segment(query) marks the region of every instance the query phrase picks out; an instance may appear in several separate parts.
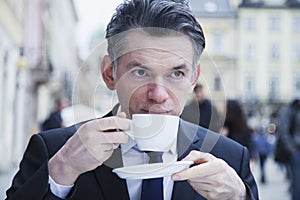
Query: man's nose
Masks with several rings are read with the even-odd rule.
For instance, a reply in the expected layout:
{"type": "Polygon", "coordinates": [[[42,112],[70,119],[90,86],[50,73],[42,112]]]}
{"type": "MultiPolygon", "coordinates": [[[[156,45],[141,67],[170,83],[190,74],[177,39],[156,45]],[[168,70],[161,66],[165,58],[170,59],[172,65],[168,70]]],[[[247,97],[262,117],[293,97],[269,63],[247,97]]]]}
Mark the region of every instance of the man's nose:
{"type": "Polygon", "coordinates": [[[168,89],[168,88],[164,86],[159,84],[153,83],[148,85],[148,99],[150,99],[158,103],[161,103],[165,101],[169,98],[168,89]]]}

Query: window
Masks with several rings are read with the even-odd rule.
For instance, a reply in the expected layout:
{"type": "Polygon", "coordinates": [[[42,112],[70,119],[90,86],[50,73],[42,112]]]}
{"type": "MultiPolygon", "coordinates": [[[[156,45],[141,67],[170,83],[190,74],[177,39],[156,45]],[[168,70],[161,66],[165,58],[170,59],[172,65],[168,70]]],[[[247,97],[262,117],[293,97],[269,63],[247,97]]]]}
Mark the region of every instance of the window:
{"type": "Polygon", "coordinates": [[[219,76],[216,76],[214,79],[214,90],[216,91],[220,91],[221,89],[221,80],[219,76]]]}
{"type": "Polygon", "coordinates": [[[270,49],[270,59],[273,60],[278,60],[280,56],[280,51],[279,44],[273,44],[275,43],[271,44],[270,49]]]}
{"type": "Polygon", "coordinates": [[[256,56],[256,49],[254,44],[252,43],[246,45],[245,56],[246,60],[254,60],[256,56]]]}
{"type": "Polygon", "coordinates": [[[292,28],[294,32],[300,32],[300,16],[295,16],[294,15],[293,20],[292,28]]]}
{"type": "Polygon", "coordinates": [[[300,97],[300,73],[296,74],[295,73],[293,80],[294,78],[293,85],[293,93],[295,96],[293,97],[298,98],[300,97]]]}
{"type": "Polygon", "coordinates": [[[204,4],[204,9],[208,12],[212,13],[216,12],[218,8],[216,3],[214,2],[209,2],[209,1],[204,4]]]}
{"type": "Polygon", "coordinates": [[[3,77],[6,78],[7,78],[8,70],[7,66],[8,66],[9,53],[6,49],[3,55],[3,59],[2,57],[3,61],[2,59],[3,72],[1,73],[3,73],[3,77]]]}
{"type": "Polygon", "coordinates": [[[216,54],[221,54],[222,52],[222,45],[223,47],[222,42],[223,44],[222,39],[222,35],[221,31],[215,31],[212,35],[212,42],[213,52],[216,54]]]}
{"type": "Polygon", "coordinates": [[[269,97],[270,101],[275,101],[279,99],[279,80],[278,76],[273,76],[270,78],[269,87],[269,97]]]}
{"type": "Polygon", "coordinates": [[[254,17],[250,16],[246,18],[245,23],[245,27],[247,31],[255,31],[256,29],[256,19],[254,17]]]}
{"type": "Polygon", "coordinates": [[[292,50],[293,54],[293,60],[296,61],[300,61],[300,42],[299,44],[295,44],[293,47],[293,52],[292,50]]]}
{"type": "Polygon", "coordinates": [[[271,32],[276,32],[280,30],[280,18],[277,16],[272,16],[274,17],[270,17],[269,22],[269,28],[271,32]]]}
{"type": "Polygon", "coordinates": [[[246,77],[246,81],[245,85],[246,89],[245,92],[246,90],[246,98],[247,100],[251,100],[255,99],[255,82],[253,77],[246,77]]]}

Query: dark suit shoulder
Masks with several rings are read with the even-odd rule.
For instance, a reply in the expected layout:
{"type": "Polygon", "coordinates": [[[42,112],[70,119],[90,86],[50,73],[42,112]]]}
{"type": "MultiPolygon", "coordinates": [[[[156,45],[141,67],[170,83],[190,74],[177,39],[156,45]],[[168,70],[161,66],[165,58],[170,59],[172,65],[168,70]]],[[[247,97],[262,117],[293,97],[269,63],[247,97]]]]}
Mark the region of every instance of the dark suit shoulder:
{"type": "Polygon", "coordinates": [[[199,137],[204,142],[206,142],[202,144],[202,146],[206,144],[207,145],[209,144],[211,147],[218,148],[216,147],[220,148],[220,147],[224,149],[224,146],[228,148],[237,149],[238,149],[242,150],[243,146],[235,141],[227,137],[215,132],[200,126],[198,126],[197,137],[199,137]],[[209,142],[211,143],[208,143],[209,142]],[[216,142],[218,143],[215,143],[216,142]]]}
{"type": "MultiPolygon", "coordinates": [[[[207,129],[197,125],[188,122],[182,121],[181,125],[183,129],[186,133],[189,129],[188,133],[197,133],[189,140],[192,140],[194,144],[193,145],[196,149],[201,151],[210,153],[217,157],[222,159],[226,161],[232,167],[237,170],[239,169],[242,161],[247,157],[248,153],[245,147],[231,139],[220,134],[207,129]]],[[[186,137],[192,137],[191,135],[186,137]]]]}
{"type": "Polygon", "coordinates": [[[224,160],[228,160],[227,158],[230,158],[229,160],[236,158],[236,159],[241,158],[244,151],[245,150],[243,146],[235,141],[227,137],[204,128],[200,127],[199,126],[198,136],[203,138],[202,148],[206,148],[204,150],[208,152],[210,152],[214,155],[218,157],[225,158],[227,159],[224,160]]]}
{"type": "Polygon", "coordinates": [[[73,125],[73,126],[63,128],[53,129],[42,132],[38,134],[44,141],[48,151],[49,155],[49,157],[52,157],[66,142],[70,137],[74,135],[74,134],[77,130],[78,126],[77,125],[73,125]]]}

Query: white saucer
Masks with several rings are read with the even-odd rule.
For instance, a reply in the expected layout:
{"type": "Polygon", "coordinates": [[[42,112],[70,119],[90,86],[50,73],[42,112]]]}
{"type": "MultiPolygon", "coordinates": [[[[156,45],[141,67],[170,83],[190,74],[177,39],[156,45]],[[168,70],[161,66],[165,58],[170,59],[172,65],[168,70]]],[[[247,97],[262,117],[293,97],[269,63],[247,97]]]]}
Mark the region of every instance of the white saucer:
{"type": "Polygon", "coordinates": [[[161,177],[170,176],[175,173],[183,170],[187,168],[189,168],[189,166],[193,164],[193,161],[177,161],[179,162],[163,163],[154,163],[150,164],[136,165],[119,168],[114,169],[113,172],[117,174],[120,178],[127,179],[139,179],[156,178],[161,177]]]}

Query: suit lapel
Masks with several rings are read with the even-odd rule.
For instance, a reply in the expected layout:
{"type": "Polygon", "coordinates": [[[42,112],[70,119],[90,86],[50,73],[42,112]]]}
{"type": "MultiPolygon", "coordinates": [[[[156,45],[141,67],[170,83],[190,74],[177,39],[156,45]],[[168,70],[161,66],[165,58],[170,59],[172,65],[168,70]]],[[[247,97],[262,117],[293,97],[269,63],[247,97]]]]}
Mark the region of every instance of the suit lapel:
{"type": "Polygon", "coordinates": [[[94,172],[97,182],[102,194],[103,194],[104,199],[112,199],[129,200],[129,196],[126,181],[127,180],[121,179],[114,173],[111,171],[115,168],[121,167],[123,166],[122,162],[121,153],[120,147],[114,151],[114,152],[112,156],[101,166],[97,168],[94,172]]]}
{"type": "Polygon", "coordinates": [[[174,183],[173,191],[171,200],[180,200],[184,199],[195,200],[205,200],[205,198],[200,195],[191,187],[187,181],[178,181],[174,183]]]}
{"type": "Polygon", "coordinates": [[[180,118],[180,122],[178,131],[177,146],[178,160],[182,160],[185,156],[187,156],[190,151],[195,150],[199,150],[200,144],[201,144],[203,140],[200,138],[199,137],[197,133],[199,127],[193,124],[187,122],[181,119],[180,118]]]}
{"type": "MultiPolygon", "coordinates": [[[[102,194],[103,194],[104,199],[112,199],[129,200],[129,196],[127,187],[126,180],[120,178],[114,173],[111,171],[115,168],[123,167],[123,165],[121,153],[121,148],[116,148],[118,149],[115,149],[112,155],[108,160],[103,163],[103,165],[94,170],[94,174],[96,178],[97,182],[102,194]]],[[[117,114],[117,109],[118,111],[119,104],[118,104],[112,109],[113,110],[103,117],[107,117],[112,116],[117,114]]]]}
{"type": "MultiPolygon", "coordinates": [[[[180,124],[178,132],[178,139],[177,143],[178,153],[178,160],[181,160],[185,157],[193,150],[200,150],[206,152],[208,152],[209,148],[205,147],[206,145],[207,137],[210,138],[210,134],[206,134],[207,129],[202,129],[202,128],[194,124],[187,122],[183,120],[180,120],[180,124]],[[204,149],[202,148],[204,145],[204,149]]],[[[205,198],[200,195],[191,187],[187,181],[175,181],[172,196],[172,200],[191,199],[196,200],[205,200],[205,198]]]]}
{"type": "Polygon", "coordinates": [[[185,121],[181,119],[179,128],[178,133],[178,141],[177,143],[179,160],[183,159],[190,151],[195,150],[208,153],[212,152],[215,146],[218,142],[220,138],[221,135],[199,126],[185,121]]]}

